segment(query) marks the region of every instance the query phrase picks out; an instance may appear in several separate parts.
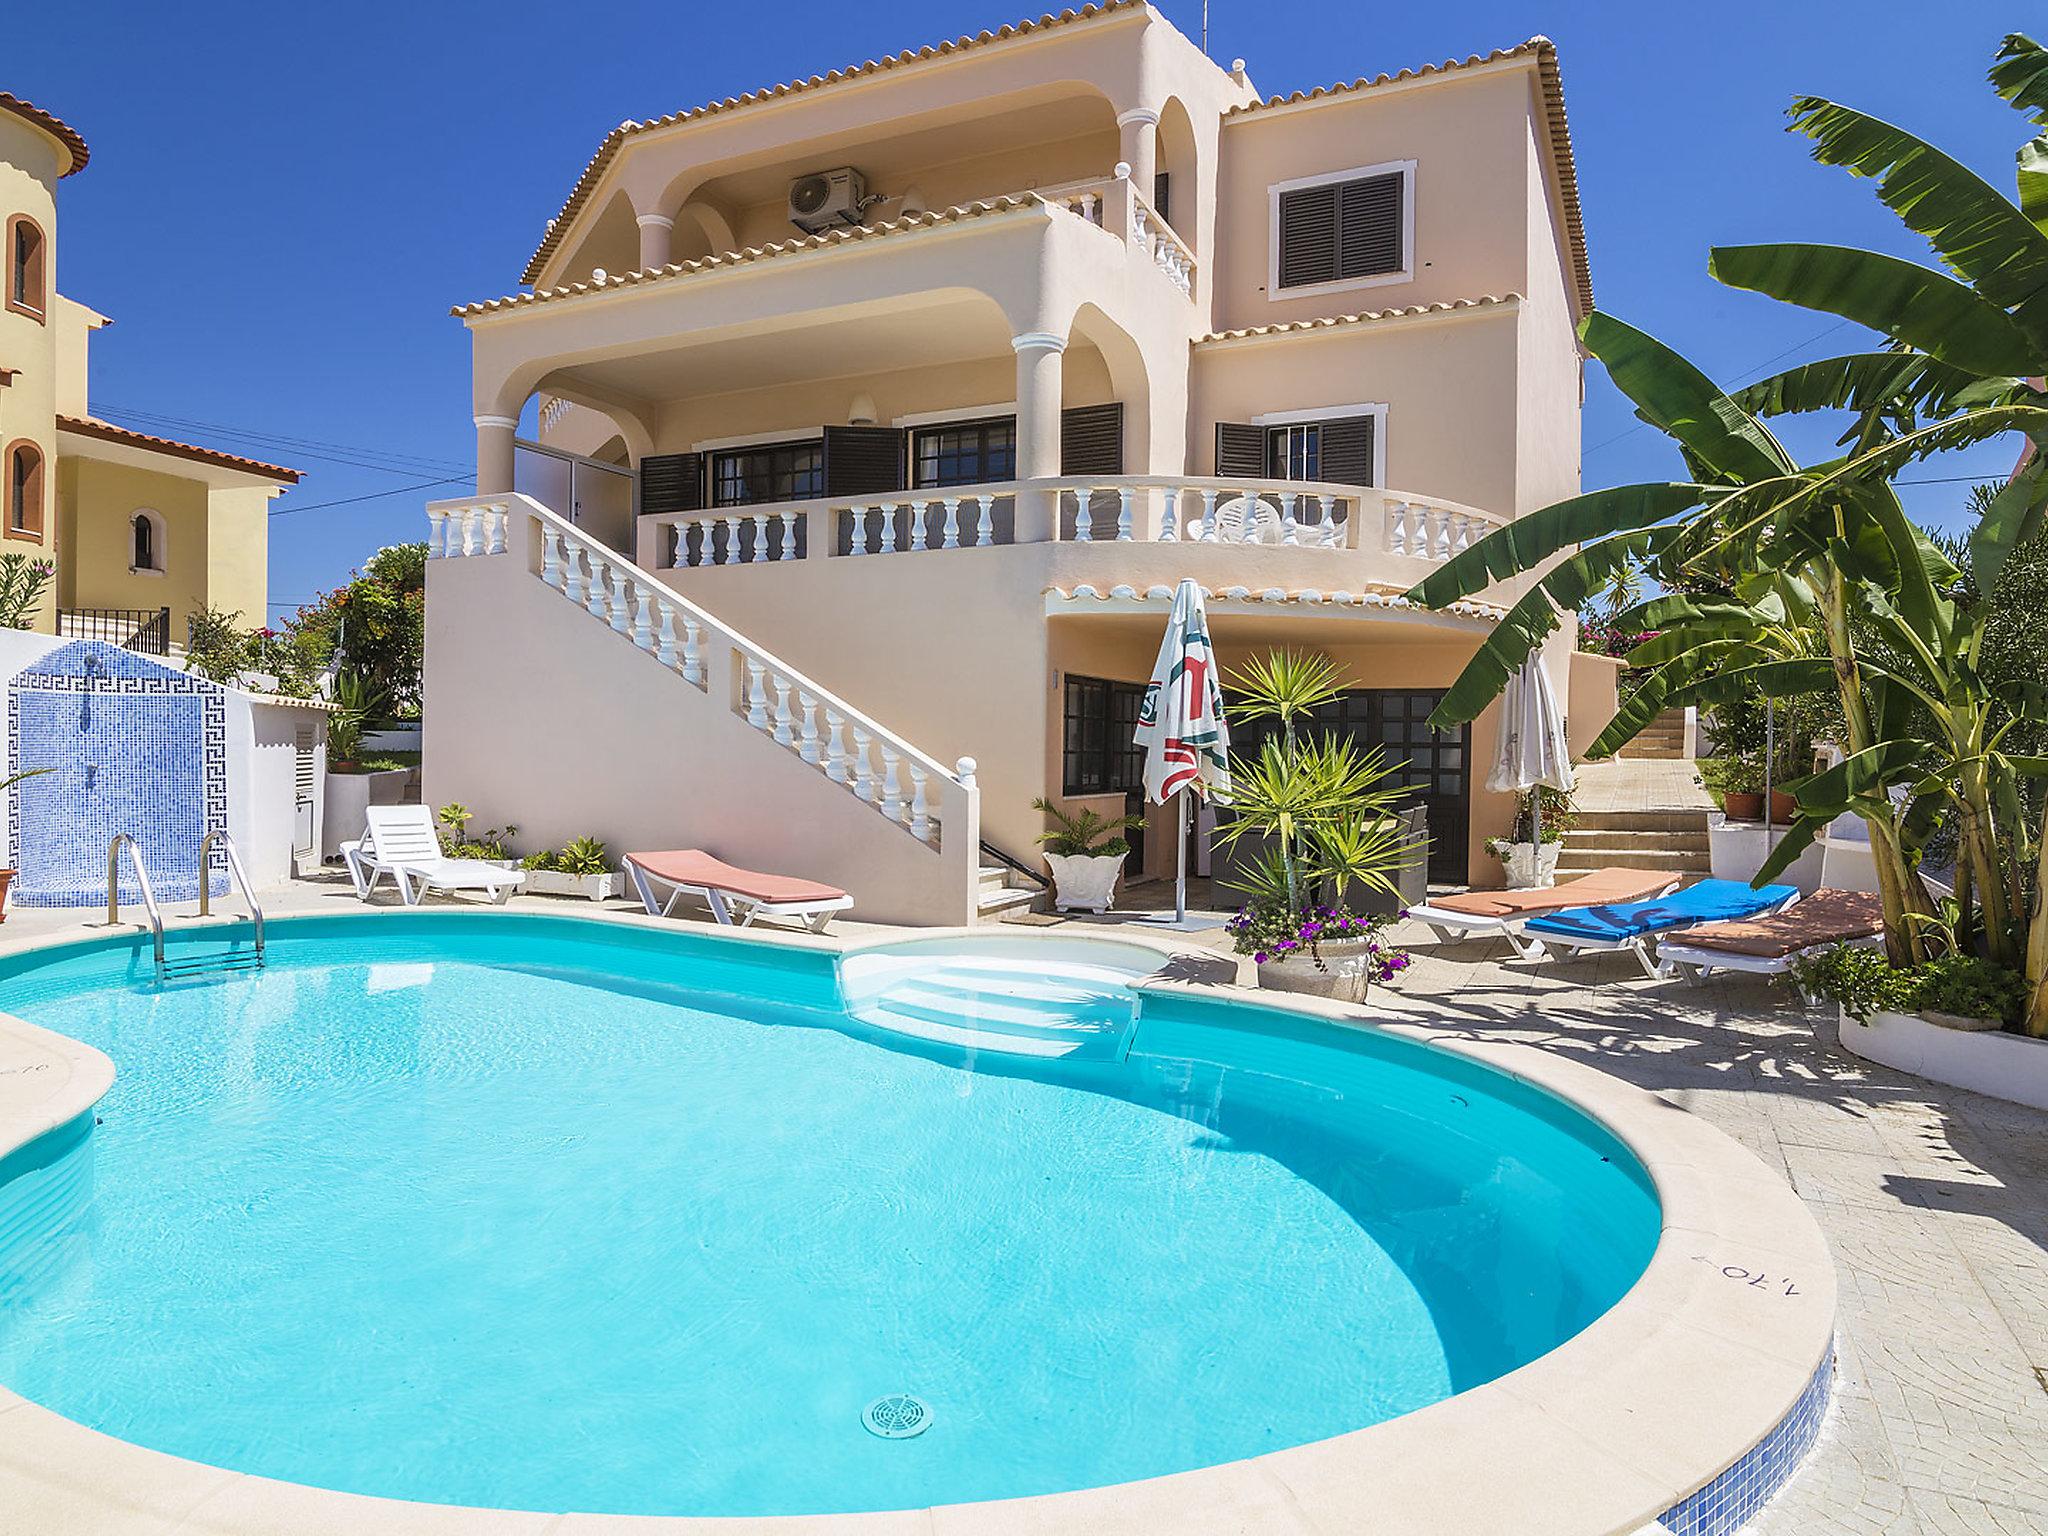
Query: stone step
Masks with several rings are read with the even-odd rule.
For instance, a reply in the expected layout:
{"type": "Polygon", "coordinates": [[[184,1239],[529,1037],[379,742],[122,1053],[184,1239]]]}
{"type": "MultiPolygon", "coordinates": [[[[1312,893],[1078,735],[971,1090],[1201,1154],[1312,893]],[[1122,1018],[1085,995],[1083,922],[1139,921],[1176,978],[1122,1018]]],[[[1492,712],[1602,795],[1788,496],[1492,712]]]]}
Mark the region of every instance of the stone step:
{"type": "Polygon", "coordinates": [[[1705,827],[1646,830],[1621,830],[1580,826],[1567,833],[1565,843],[1566,851],[1625,849],[1682,852],[1706,851],[1710,845],[1705,827]]]}
{"type": "Polygon", "coordinates": [[[1699,809],[1578,810],[1573,833],[1600,832],[1705,832],[1708,825],[1708,811],[1703,807],[1699,809]]]}
{"type": "Polygon", "coordinates": [[[1712,866],[1708,851],[1648,851],[1637,848],[1574,848],[1561,853],[1556,871],[1561,878],[1568,870],[1581,873],[1600,868],[1615,867],[1706,874],[1712,866]]]}
{"type": "Polygon", "coordinates": [[[1676,760],[1685,757],[1682,746],[1648,746],[1632,743],[1619,749],[1616,756],[1623,759],[1646,760],[1676,760]]]}
{"type": "Polygon", "coordinates": [[[1041,900],[1048,894],[1036,888],[1000,886],[992,888],[984,885],[977,899],[977,919],[984,921],[995,921],[1007,915],[1026,909],[1036,910],[1041,900]]]}

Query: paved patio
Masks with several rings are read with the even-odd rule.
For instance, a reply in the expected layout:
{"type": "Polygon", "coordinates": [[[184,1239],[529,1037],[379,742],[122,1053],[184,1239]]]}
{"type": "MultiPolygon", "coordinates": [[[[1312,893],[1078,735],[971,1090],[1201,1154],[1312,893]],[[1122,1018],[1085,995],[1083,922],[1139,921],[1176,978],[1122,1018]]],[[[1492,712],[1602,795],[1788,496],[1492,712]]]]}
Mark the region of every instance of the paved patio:
{"type": "MultiPolygon", "coordinates": [[[[1806,1008],[1782,991],[1745,978],[1696,984],[1644,981],[1629,962],[1600,959],[1537,967],[1500,964],[1500,946],[1435,947],[1420,927],[1409,935],[1417,960],[1373,1006],[1578,1057],[1707,1118],[1784,1174],[1816,1215],[1837,1259],[1841,1288],[1838,1392],[1821,1445],[1797,1479],[1749,1529],[1767,1536],[1884,1532],[1904,1536],[2048,1532],[2048,1115],[1930,1084],[1857,1061],[1838,1049],[1831,1012],[1806,1008]]],[[[263,893],[271,914],[353,906],[346,883],[330,879],[263,893]]],[[[84,933],[77,913],[17,911],[0,931],[0,950],[60,929],[84,933]]],[[[1174,937],[1227,949],[1217,913],[1214,927],[1174,937]]],[[[584,912],[581,905],[518,897],[515,907],[584,912]]],[[[1131,917],[1060,922],[1057,926],[1114,928],[1131,917]]]]}

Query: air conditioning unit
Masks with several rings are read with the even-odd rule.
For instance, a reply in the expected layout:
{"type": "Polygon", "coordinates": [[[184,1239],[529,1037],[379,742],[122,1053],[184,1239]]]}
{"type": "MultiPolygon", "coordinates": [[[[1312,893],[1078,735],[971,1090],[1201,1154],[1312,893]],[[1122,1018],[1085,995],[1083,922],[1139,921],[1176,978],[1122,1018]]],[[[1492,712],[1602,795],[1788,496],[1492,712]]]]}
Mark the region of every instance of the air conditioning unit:
{"type": "Polygon", "coordinates": [[[788,215],[791,222],[808,233],[816,233],[836,225],[860,223],[866,185],[860,173],[851,167],[841,167],[800,177],[791,183],[788,196],[788,215]]]}

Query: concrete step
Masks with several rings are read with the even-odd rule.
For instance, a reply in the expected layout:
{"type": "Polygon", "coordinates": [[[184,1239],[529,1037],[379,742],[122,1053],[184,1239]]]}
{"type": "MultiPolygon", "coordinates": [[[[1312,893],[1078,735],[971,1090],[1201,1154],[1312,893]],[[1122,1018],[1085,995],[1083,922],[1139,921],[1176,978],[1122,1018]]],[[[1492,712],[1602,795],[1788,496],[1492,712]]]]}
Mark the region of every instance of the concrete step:
{"type": "Polygon", "coordinates": [[[1001,886],[990,887],[984,883],[977,900],[977,920],[991,922],[1021,910],[1038,910],[1047,893],[1037,888],[1001,886]]]}
{"type": "Polygon", "coordinates": [[[1623,746],[1617,751],[1616,756],[1623,759],[1674,760],[1684,758],[1683,746],[1675,743],[1670,745],[1645,744],[1639,740],[1623,746]]]}
{"type": "Polygon", "coordinates": [[[1708,812],[1702,808],[1697,810],[1580,810],[1571,836],[1595,832],[1705,832],[1708,825],[1708,812]]]}

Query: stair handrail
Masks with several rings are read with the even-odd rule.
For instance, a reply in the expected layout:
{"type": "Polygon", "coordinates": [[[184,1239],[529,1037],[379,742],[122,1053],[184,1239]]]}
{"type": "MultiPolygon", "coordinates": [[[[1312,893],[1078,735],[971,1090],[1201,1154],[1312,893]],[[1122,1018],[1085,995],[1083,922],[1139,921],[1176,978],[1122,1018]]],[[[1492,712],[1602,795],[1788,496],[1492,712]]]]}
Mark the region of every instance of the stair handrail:
{"type": "Polygon", "coordinates": [[[198,854],[199,886],[198,916],[203,917],[210,915],[210,882],[208,876],[208,863],[211,851],[217,846],[224,854],[232,879],[240,891],[250,911],[254,934],[254,950],[258,963],[262,963],[265,947],[264,914],[256,898],[232,836],[224,829],[215,829],[206,833],[200,841],[198,854]]]}
{"type": "Polygon", "coordinates": [[[139,842],[131,833],[116,833],[110,842],[108,857],[108,896],[107,925],[112,928],[120,923],[118,884],[120,854],[125,846],[138,883],[153,935],[155,965],[161,977],[165,961],[165,941],[162,914],[146,869],[139,842]]]}
{"type": "Polygon", "coordinates": [[[1051,882],[1045,874],[1032,868],[991,841],[983,837],[979,844],[982,855],[993,860],[1008,870],[1022,876],[1041,889],[1049,889],[1051,882]]]}
{"type": "Polygon", "coordinates": [[[932,773],[961,788],[972,788],[971,773],[964,778],[957,765],[950,767],[887,728],[810,677],[721,620],[607,544],[584,533],[576,525],[525,494],[516,492],[497,496],[459,498],[428,503],[428,516],[438,527],[440,519],[471,509],[507,512],[515,502],[541,529],[551,529],[627,577],[659,592],[661,601],[716,635],[739,652],[770,667],[817,698],[823,706],[836,710],[932,773]]]}

